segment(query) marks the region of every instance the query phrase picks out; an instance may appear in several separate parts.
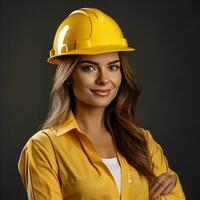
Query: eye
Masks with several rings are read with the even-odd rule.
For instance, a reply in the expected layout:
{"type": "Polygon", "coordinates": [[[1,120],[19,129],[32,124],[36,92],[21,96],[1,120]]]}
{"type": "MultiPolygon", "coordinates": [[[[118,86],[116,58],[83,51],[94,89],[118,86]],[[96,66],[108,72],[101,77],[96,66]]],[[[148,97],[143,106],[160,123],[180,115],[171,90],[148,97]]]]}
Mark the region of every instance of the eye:
{"type": "Polygon", "coordinates": [[[83,67],[82,66],[83,71],[93,71],[91,70],[95,68],[91,65],[87,65],[83,67]]]}
{"type": "Polygon", "coordinates": [[[111,71],[117,71],[119,69],[117,68],[121,68],[117,65],[112,65],[108,67],[112,68],[111,69],[111,71]]]}

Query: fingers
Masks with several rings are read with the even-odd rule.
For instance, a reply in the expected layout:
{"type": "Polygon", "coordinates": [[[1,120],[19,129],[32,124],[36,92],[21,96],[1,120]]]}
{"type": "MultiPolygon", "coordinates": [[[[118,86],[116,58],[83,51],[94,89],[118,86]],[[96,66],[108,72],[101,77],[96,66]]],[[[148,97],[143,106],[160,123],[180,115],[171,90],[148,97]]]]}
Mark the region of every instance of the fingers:
{"type": "Polygon", "coordinates": [[[161,195],[165,195],[169,193],[171,189],[172,185],[170,182],[160,194],[161,195]]]}
{"type": "Polygon", "coordinates": [[[153,197],[153,195],[162,183],[164,179],[168,176],[170,176],[166,173],[161,174],[158,178],[159,178],[158,182],[155,183],[151,185],[150,189],[150,193],[149,193],[151,197],[152,195],[153,197]]]}
{"type": "Polygon", "coordinates": [[[169,193],[174,187],[176,183],[176,176],[174,175],[170,175],[170,182],[164,190],[162,191],[161,195],[164,195],[169,193]]]}
{"type": "Polygon", "coordinates": [[[166,190],[170,190],[171,189],[170,180],[168,179],[163,181],[166,181],[164,182],[158,186],[155,190],[153,195],[152,196],[153,199],[157,198],[160,194],[161,195],[164,190],[169,186],[170,187],[166,190]]]}
{"type": "Polygon", "coordinates": [[[160,195],[166,194],[170,192],[174,187],[176,181],[176,177],[175,175],[171,175],[167,173],[165,173],[161,174],[158,178],[159,178],[158,184],[157,182],[151,186],[149,193],[149,195],[151,198],[151,200],[153,200],[159,196],[160,195]]]}

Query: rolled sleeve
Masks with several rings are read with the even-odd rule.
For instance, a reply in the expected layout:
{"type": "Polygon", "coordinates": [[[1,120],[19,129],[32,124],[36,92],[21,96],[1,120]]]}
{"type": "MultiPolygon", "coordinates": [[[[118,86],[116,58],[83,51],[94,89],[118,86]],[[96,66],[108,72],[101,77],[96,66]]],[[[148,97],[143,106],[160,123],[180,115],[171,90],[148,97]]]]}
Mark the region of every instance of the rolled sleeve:
{"type": "Polygon", "coordinates": [[[18,169],[21,176],[22,181],[26,190],[27,194],[29,200],[59,200],[63,199],[60,187],[60,184],[58,176],[58,171],[55,156],[50,140],[46,134],[42,133],[38,133],[28,141],[22,150],[20,156],[18,163],[18,169]]]}
{"type": "Polygon", "coordinates": [[[164,154],[161,146],[156,142],[152,136],[152,135],[149,130],[145,130],[149,147],[150,153],[151,158],[154,165],[154,174],[157,176],[161,175],[163,173],[168,173],[176,175],[176,179],[177,178],[175,186],[168,194],[159,196],[157,199],[160,200],[186,200],[186,198],[181,185],[178,175],[175,171],[170,168],[168,163],[167,159],[164,154]]]}

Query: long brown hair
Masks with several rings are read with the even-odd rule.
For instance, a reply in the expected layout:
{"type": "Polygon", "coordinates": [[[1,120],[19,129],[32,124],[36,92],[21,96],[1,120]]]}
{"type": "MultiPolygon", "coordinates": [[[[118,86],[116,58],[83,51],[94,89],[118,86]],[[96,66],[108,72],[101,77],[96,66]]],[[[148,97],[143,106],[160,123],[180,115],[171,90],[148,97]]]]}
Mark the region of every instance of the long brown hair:
{"type": "MultiPolygon", "coordinates": [[[[126,158],[127,162],[131,165],[138,171],[140,175],[144,175],[148,179],[150,183],[157,181],[158,179],[153,172],[153,168],[154,166],[150,158],[150,155],[146,139],[145,138],[144,133],[140,124],[135,118],[135,108],[138,98],[142,91],[136,82],[134,73],[132,69],[129,64],[128,60],[124,54],[124,52],[119,52],[119,56],[122,68],[122,81],[117,94],[113,100],[106,108],[105,126],[111,133],[118,151],[126,158]]],[[[53,86],[51,92],[50,100],[51,104],[46,121],[43,123],[41,128],[43,129],[51,127],[65,120],[71,110],[73,111],[75,107],[75,97],[72,88],[70,84],[70,76],[74,69],[79,58],[79,55],[68,55],[60,58],[61,62],[58,64],[54,78],[53,86]]]]}

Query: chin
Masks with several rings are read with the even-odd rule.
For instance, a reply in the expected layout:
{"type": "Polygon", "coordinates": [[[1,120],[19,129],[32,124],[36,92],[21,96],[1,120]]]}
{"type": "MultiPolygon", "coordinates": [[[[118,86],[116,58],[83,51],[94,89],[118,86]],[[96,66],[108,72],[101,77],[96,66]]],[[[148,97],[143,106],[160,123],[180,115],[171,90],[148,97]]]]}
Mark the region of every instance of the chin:
{"type": "Polygon", "coordinates": [[[91,106],[98,107],[106,107],[111,103],[109,102],[94,102],[90,104],[91,106]]]}
{"type": "Polygon", "coordinates": [[[106,107],[112,102],[110,101],[103,100],[105,101],[103,101],[99,100],[101,101],[97,101],[93,102],[95,101],[91,102],[87,102],[88,105],[95,107],[106,107]]]}

